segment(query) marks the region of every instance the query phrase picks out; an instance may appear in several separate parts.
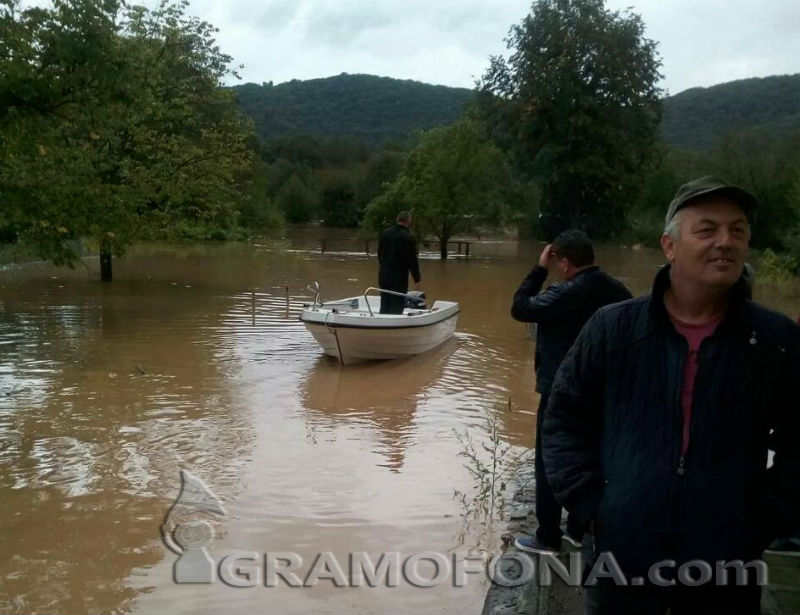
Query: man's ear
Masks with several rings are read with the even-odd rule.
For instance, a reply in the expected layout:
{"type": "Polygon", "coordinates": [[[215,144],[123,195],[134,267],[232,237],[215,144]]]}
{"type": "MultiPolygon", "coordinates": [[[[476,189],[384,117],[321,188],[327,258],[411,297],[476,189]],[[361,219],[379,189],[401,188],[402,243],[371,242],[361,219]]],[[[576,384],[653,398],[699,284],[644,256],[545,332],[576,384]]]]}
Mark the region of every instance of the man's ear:
{"type": "Polygon", "coordinates": [[[671,235],[667,233],[663,233],[660,240],[661,246],[665,256],[670,264],[675,260],[675,240],[671,235]]]}

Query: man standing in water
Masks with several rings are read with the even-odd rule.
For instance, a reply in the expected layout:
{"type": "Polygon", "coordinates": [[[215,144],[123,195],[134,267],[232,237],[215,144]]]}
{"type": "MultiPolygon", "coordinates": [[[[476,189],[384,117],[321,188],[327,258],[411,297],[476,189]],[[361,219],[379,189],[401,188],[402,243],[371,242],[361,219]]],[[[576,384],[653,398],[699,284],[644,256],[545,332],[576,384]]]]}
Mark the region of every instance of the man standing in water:
{"type": "MultiPolygon", "coordinates": [[[[515,319],[525,322],[537,323],[538,330],[535,356],[536,376],[536,390],[541,394],[537,418],[535,458],[536,490],[535,510],[538,523],[535,537],[519,537],[514,544],[522,550],[543,553],[556,553],[560,550],[562,531],[560,526],[562,511],[561,505],[555,498],[545,476],[541,448],[541,428],[552,382],[559,365],[586,322],[600,307],[631,298],[631,294],[624,285],[600,269],[594,262],[593,246],[588,236],[581,230],[570,230],[562,233],[542,251],[538,263],[522,283],[514,296],[511,313],[515,319]],[[563,282],[540,292],[551,268],[555,270],[563,282]]],[[[575,546],[580,546],[585,527],[580,524],[574,515],[568,515],[567,532],[562,537],[575,546]]]]}
{"type": "MultiPolygon", "coordinates": [[[[395,225],[384,230],[379,237],[378,253],[379,269],[379,288],[402,293],[408,293],[408,277],[410,272],[417,285],[421,280],[416,242],[410,231],[412,223],[412,217],[410,211],[401,211],[397,216],[395,225]]],[[[381,293],[380,314],[403,314],[406,298],[386,293],[381,293]]]]}
{"type": "Polygon", "coordinates": [[[556,374],[544,424],[543,449],[547,477],[557,498],[593,532],[591,548],[584,549],[586,613],[623,613],[760,613],[761,586],[756,561],[773,538],[791,535],[800,528],[800,448],[795,444],[800,428],[797,388],[800,377],[800,328],[789,318],[750,301],[743,272],[750,236],[749,217],[758,203],[750,193],[709,176],[682,185],[668,208],[661,245],[669,264],[658,272],[650,295],[602,309],[587,323],[556,374]],[[592,569],[602,553],[604,561],[612,555],[626,579],[592,578],[592,569]],[[768,469],[768,448],[775,450],[768,469]]]}

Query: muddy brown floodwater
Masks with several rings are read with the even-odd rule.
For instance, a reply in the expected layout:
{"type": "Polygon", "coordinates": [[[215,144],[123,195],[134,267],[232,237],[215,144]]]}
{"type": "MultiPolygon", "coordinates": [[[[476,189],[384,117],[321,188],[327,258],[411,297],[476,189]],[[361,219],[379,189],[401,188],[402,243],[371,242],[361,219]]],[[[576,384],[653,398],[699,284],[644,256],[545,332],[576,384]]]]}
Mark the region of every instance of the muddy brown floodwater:
{"type": "MultiPolygon", "coordinates": [[[[219,580],[210,584],[175,584],[172,577],[176,555],[163,545],[159,528],[179,493],[181,468],[201,479],[226,507],[206,548],[215,563],[229,553],[296,553],[308,569],[319,552],[329,552],[345,566],[350,552],[399,553],[402,559],[422,552],[479,553],[481,528],[465,527],[454,491],[474,488],[455,431],[486,440],[486,414],[500,407],[500,436],[520,452],[534,443],[533,351],[524,326],[509,318],[510,297],[537,256],[542,244],[501,242],[472,245],[473,258],[440,262],[430,253],[421,264],[427,297],[457,300],[462,306],[455,340],[414,360],[340,367],[324,356],[297,318],[310,281],[319,280],[325,299],[354,295],[376,282],[376,263],[348,233],[329,235],[325,254],[319,253],[318,229],[293,230],[288,240],[184,247],[146,244],[115,264],[115,282],[101,285],[81,267],[74,271],[33,263],[0,271],[0,612],[290,613],[480,613],[488,583],[484,575],[474,574],[457,588],[451,580],[421,589],[401,578],[400,583],[338,587],[329,579],[310,587],[264,586],[263,562],[243,571],[257,581],[254,587],[232,587],[219,580]]],[[[598,250],[598,262],[625,281],[636,295],[646,292],[661,258],[659,252],[615,247],[598,250]]],[[[798,296],[763,289],[759,299],[794,316],[800,308],[798,296]]]]}

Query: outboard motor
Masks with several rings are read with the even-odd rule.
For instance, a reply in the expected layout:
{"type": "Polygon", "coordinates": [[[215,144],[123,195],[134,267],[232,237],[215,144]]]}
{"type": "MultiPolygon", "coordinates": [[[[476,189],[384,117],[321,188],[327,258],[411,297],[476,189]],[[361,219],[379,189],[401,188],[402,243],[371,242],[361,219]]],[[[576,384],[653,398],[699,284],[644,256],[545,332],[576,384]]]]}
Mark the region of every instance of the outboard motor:
{"type": "Polygon", "coordinates": [[[426,297],[424,291],[408,291],[406,299],[405,307],[409,309],[427,309],[426,297]]]}

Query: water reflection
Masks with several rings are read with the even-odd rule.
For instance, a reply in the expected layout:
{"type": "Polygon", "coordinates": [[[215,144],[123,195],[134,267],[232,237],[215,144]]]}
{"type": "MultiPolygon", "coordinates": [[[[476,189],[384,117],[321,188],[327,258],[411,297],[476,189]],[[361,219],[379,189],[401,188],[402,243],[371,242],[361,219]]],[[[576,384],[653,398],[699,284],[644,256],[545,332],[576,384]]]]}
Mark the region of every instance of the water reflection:
{"type": "Polygon", "coordinates": [[[197,343],[221,313],[169,290],[165,294],[124,282],[109,288],[79,280],[66,292],[60,285],[32,277],[4,294],[0,330],[4,351],[0,358],[0,513],[3,558],[0,562],[0,610],[10,612],[131,610],[138,594],[127,581],[134,569],[152,566],[164,557],[157,538],[167,495],[173,490],[180,467],[194,467],[213,477],[223,495],[231,496],[238,488],[237,468],[252,439],[241,411],[225,393],[226,366],[213,360],[208,344],[197,343]]]}
{"type": "Polygon", "coordinates": [[[419,357],[394,361],[365,363],[342,368],[336,360],[322,355],[310,371],[302,389],[302,399],[306,408],[312,411],[307,418],[312,435],[322,421],[351,421],[368,423],[380,433],[375,449],[386,457],[385,466],[396,473],[402,469],[406,449],[411,445],[414,417],[419,399],[426,397],[426,391],[434,381],[439,379],[446,364],[459,345],[457,338],[452,338],[441,346],[419,357]]]}
{"type": "MultiPolygon", "coordinates": [[[[0,551],[0,611],[285,612],[480,612],[485,589],[479,582],[464,588],[341,590],[327,586],[308,590],[242,591],[215,585],[200,588],[172,584],[172,555],[160,542],[159,526],[178,492],[181,467],[203,479],[229,510],[213,549],[291,550],[310,558],[321,549],[332,549],[341,557],[351,550],[448,551],[461,528],[452,490],[471,486],[453,430],[484,437],[486,410],[500,408],[502,438],[518,448],[533,446],[536,404],[532,351],[524,326],[509,318],[510,297],[537,257],[542,244],[509,242],[473,246],[473,258],[441,262],[425,258],[422,265],[427,297],[458,300],[462,307],[456,339],[432,353],[405,361],[341,367],[325,356],[297,318],[309,281],[319,280],[325,297],[353,296],[376,282],[375,257],[359,253],[360,239],[336,232],[336,255],[315,250],[321,229],[312,229],[294,241],[191,246],[141,246],[117,265],[112,285],[98,284],[83,271],[68,271],[35,264],[0,271],[0,551]]],[[[600,247],[597,258],[604,268],[623,279],[635,294],[647,292],[662,258],[656,251],[600,247]]],[[[798,304],[798,289],[777,291],[756,283],[756,297],[791,314],[798,304]]]]}

